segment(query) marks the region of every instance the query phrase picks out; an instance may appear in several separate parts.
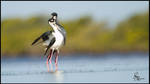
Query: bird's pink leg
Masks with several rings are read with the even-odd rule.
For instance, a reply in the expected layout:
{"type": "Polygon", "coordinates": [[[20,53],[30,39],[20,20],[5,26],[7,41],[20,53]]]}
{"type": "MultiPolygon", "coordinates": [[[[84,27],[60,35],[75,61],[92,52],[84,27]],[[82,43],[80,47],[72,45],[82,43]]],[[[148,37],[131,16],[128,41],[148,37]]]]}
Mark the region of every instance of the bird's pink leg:
{"type": "MultiPolygon", "coordinates": [[[[51,55],[50,53],[47,58],[47,63],[48,73],[49,71],[49,63],[48,62],[51,56],[51,55]]],[[[49,52],[51,53],[51,51],[49,52]]]]}
{"type": "Polygon", "coordinates": [[[48,59],[47,57],[47,65],[48,71],[49,73],[49,68],[48,59]]]}
{"type": "Polygon", "coordinates": [[[51,71],[53,71],[53,68],[51,60],[52,59],[53,51],[54,50],[50,50],[50,57],[49,61],[50,63],[51,71]]]}
{"type": "Polygon", "coordinates": [[[57,65],[58,61],[58,51],[56,51],[55,63],[56,72],[58,69],[58,63],[57,65]]]}

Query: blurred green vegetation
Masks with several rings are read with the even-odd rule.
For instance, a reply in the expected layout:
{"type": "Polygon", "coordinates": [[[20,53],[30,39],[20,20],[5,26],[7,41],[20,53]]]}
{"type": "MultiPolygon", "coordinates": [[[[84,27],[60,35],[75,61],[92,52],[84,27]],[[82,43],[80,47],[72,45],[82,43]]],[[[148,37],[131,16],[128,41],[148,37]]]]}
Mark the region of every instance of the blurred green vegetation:
{"type": "MultiPolygon", "coordinates": [[[[132,16],[119,23],[115,28],[110,28],[108,27],[108,23],[105,21],[94,21],[92,17],[87,15],[79,17],[79,18],[71,20],[65,21],[59,21],[66,30],[67,32],[67,39],[66,44],[61,51],[61,52],[65,53],[82,52],[95,52],[99,53],[116,52],[132,52],[137,51],[148,52],[149,48],[149,12],[144,13],[136,14],[132,16]]],[[[1,21],[1,49],[2,55],[6,55],[29,54],[35,54],[44,53],[44,47],[40,46],[41,44],[35,46],[31,46],[31,44],[35,39],[37,37],[44,32],[52,29],[49,25],[47,19],[48,21],[47,17],[41,16],[37,16],[26,19],[17,18],[9,19],[5,19],[1,21]]]]}

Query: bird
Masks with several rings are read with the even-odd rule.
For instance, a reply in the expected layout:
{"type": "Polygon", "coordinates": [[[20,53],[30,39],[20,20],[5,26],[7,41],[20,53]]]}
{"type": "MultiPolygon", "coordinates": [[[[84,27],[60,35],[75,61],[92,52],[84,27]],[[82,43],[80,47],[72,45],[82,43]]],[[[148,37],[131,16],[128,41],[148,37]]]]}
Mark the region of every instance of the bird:
{"type": "MultiPolygon", "coordinates": [[[[52,12],[54,13],[51,13],[51,18],[48,19],[48,23],[52,28],[54,30],[52,30],[45,32],[34,40],[32,43],[32,45],[36,44],[41,38],[42,40],[40,43],[44,44],[42,45],[46,47],[45,50],[44,56],[45,55],[47,54],[48,50],[50,50],[48,55],[47,56],[47,60],[46,65],[47,63],[48,73],[49,71],[49,61],[51,66],[53,66],[52,65],[52,61],[51,63],[52,57],[55,53],[56,54],[55,59],[55,71],[59,70],[58,69],[58,56],[60,48],[65,45],[66,41],[66,32],[63,26],[59,24],[57,19],[58,17],[57,13],[56,12],[52,12]]],[[[53,71],[52,67],[51,67],[51,71],[53,71]]]]}

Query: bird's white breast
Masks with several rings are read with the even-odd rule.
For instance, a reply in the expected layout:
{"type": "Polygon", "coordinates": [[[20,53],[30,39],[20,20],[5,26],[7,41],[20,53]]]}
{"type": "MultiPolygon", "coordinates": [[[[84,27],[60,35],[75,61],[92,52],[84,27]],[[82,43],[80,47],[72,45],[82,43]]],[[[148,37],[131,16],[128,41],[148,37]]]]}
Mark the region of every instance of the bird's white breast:
{"type": "Polygon", "coordinates": [[[55,36],[55,42],[52,46],[51,49],[55,48],[53,49],[59,49],[63,44],[63,35],[59,32],[55,32],[51,33],[55,36]]]}

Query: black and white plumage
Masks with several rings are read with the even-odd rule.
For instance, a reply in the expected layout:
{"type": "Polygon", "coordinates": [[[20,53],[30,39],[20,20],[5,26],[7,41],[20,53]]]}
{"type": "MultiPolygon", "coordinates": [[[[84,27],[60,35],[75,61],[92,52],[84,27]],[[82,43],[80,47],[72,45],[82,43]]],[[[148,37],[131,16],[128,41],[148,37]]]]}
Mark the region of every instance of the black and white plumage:
{"type": "MultiPolygon", "coordinates": [[[[52,16],[48,21],[48,22],[53,29],[53,31],[48,31],[44,33],[36,39],[34,41],[32,44],[33,45],[39,41],[41,38],[42,40],[43,45],[47,46],[46,47],[46,50],[44,54],[45,56],[47,52],[50,48],[50,52],[47,58],[47,65],[49,60],[50,60],[50,65],[51,63],[51,59],[53,54],[56,52],[55,65],[57,65],[57,62],[59,50],[64,44],[65,46],[66,38],[66,32],[63,27],[63,26],[60,25],[57,20],[57,12],[56,14],[55,12],[50,15],[52,16]]],[[[49,72],[49,67],[48,70],[49,72]]],[[[57,66],[56,67],[57,69],[57,66]]]]}

